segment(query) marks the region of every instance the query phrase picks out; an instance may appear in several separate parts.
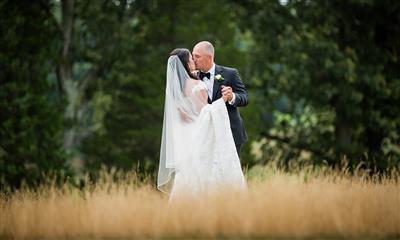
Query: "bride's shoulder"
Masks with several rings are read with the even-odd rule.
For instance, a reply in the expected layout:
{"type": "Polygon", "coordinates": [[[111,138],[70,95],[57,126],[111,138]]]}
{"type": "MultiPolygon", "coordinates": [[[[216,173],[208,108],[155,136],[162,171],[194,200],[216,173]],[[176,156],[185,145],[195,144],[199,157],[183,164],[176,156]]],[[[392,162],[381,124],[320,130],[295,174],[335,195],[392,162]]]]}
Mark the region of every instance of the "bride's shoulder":
{"type": "Polygon", "coordinates": [[[205,83],[202,81],[198,79],[190,78],[192,79],[190,79],[192,84],[196,86],[199,85],[199,86],[203,86],[204,85],[205,87],[205,83]]]}
{"type": "Polygon", "coordinates": [[[206,89],[206,86],[204,82],[199,80],[194,80],[194,87],[192,89],[193,94],[196,90],[197,91],[201,90],[206,89]]]}
{"type": "Polygon", "coordinates": [[[197,83],[196,84],[202,87],[206,87],[206,86],[205,82],[200,80],[196,80],[197,83]]]}

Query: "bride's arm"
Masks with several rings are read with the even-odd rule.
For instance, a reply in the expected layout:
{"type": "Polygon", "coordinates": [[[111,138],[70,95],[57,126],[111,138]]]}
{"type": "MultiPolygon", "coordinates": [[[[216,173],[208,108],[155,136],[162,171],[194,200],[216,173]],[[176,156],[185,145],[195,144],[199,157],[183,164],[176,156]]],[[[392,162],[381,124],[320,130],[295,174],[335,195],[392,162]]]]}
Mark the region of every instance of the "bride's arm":
{"type": "Polygon", "coordinates": [[[205,106],[207,104],[208,104],[207,98],[208,100],[208,94],[206,89],[203,89],[199,91],[199,105],[201,108],[205,106]]]}
{"type": "Polygon", "coordinates": [[[201,109],[206,105],[208,104],[207,98],[208,100],[208,95],[207,90],[204,85],[203,82],[197,82],[195,88],[197,88],[192,94],[192,102],[193,102],[195,106],[196,112],[200,113],[201,109]]]}
{"type": "MultiPolygon", "coordinates": [[[[196,91],[193,91],[192,95],[191,97],[195,99],[195,101],[196,109],[197,112],[200,112],[203,107],[208,104],[208,95],[206,87],[204,83],[202,82],[197,81],[196,88],[200,88],[196,91]],[[198,84],[200,85],[197,85],[198,84]]],[[[228,96],[223,94],[222,99],[225,102],[229,101],[228,100],[228,96]]]]}
{"type": "Polygon", "coordinates": [[[184,98],[181,103],[187,102],[189,104],[184,104],[179,107],[178,110],[180,117],[181,121],[188,123],[192,122],[194,120],[195,116],[199,114],[201,110],[207,103],[207,93],[205,89],[202,89],[202,85],[198,85],[200,81],[193,79],[188,79],[184,87],[183,94],[184,98]]]}

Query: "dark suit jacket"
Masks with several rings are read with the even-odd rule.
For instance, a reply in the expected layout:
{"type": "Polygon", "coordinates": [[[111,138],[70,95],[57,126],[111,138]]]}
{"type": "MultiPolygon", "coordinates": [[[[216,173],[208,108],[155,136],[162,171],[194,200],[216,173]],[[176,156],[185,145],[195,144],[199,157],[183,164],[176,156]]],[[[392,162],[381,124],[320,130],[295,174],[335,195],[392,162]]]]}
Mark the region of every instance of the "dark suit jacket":
{"type": "Polygon", "coordinates": [[[233,68],[215,65],[215,73],[214,77],[220,74],[224,79],[219,81],[216,79],[214,79],[213,91],[213,95],[212,100],[208,99],[208,102],[211,103],[217,100],[222,97],[221,89],[221,85],[230,86],[235,94],[236,98],[233,105],[226,103],[227,108],[229,116],[231,128],[235,144],[243,144],[247,139],[247,134],[245,130],[244,124],[239,112],[238,107],[242,107],[248,105],[248,96],[244,85],[237,70],[233,68]]]}

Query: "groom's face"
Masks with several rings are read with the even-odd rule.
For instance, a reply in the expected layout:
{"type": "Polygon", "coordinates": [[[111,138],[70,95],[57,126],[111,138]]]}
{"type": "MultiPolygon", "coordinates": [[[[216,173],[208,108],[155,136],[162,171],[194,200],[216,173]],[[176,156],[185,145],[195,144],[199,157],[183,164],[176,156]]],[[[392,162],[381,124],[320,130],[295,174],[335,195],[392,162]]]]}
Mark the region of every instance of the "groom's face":
{"type": "Polygon", "coordinates": [[[201,71],[206,72],[212,67],[212,56],[211,56],[205,52],[203,48],[196,46],[195,47],[193,50],[193,58],[196,68],[197,69],[201,71]]]}

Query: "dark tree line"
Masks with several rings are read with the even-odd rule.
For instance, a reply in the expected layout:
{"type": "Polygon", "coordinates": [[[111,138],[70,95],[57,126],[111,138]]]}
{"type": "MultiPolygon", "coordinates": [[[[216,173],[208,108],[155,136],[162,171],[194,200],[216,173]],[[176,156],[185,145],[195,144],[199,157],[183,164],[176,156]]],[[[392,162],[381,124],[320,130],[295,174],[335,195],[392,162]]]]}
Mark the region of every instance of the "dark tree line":
{"type": "Polygon", "coordinates": [[[135,169],[144,174],[154,175],[157,166],[162,122],[166,61],[171,49],[178,47],[191,48],[198,41],[205,39],[215,43],[217,63],[238,68],[249,92],[251,104],[241,110],[251,140],[243,148],[242,164],[249,167],[274,161],[286,168],[292,163],[301,164],[340,166],[346,158],[352,166],[360,165],[378,171],[399,166],[400,157],[399,128],[400,67],[399,63],[400,41],[400,4],[396,1],[362,0],[340,1],[234,1],[124,0],[116,1],[67,0],[9,1],[0,2],[0,27],[2,34],[0,41],[0,97],[0,183],[3,189],[7,186],[18,187],[24,182],[31,185],[41,182],[46,175],[73,176],[89,172],[94,178],[102,166],[128,170],[135,169]],[[260,147],[254,148],[256,141],[260,147]]]}

